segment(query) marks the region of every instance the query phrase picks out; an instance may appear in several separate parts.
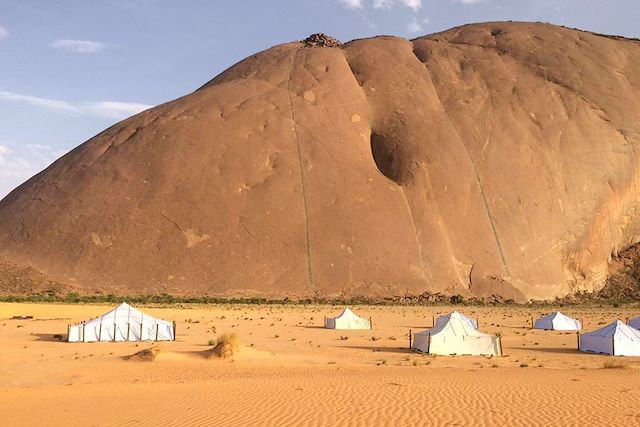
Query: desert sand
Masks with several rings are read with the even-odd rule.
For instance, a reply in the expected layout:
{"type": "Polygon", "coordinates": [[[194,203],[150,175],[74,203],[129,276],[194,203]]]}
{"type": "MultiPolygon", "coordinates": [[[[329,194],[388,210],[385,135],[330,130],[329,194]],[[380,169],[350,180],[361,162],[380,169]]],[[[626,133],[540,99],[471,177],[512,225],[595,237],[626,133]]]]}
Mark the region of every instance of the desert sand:
{"type": "MultiPolygon", "coordinates": [[[[577,352],[575,333],[529,330],[530,317],[557,309],[519,306],[473,307],[355,306],[355,312],[374,321],[372,331],[342,331],[321,329],[324,315],[336,315],[340,307],[284,305],[223,305],[171,307],[140,307],[153,316],[177,321],[178,340],[164,343],[66,343],[53,336],[66,333],[66,324],[104,314],[110,306],[1,303],[0,308],[0,333],[4,339],[0,351],[0,424],[4,426],[46,425],[202,425],[215,426],[278,425],[345,426],[401,425],[635,425],[640,424],[639,392],[640,358],[616,358],[577,352]],[[434,316],[457,308],[479,320],[481,330],[502,335],[505,357],[435,357],[409,352],[407,333],[429,327],[434,316]],[[203,357],[211,347],[207,342],[222,334],[235,333],[243,343],[229,359],[203,357]],[[141,358],[129,356],[152,347],[156,357],[141,358]],[[33,316],[33,319],[10,319],[15,316],[33,316]]],[[[587,332],[618,318],[625,320],[640,309],[596,307],[562,307],[564,312],[584,321],[587,332]]]]}
{"type": "MultiPolygon", "coordinates": [[[[299,41],[278,45],[243,60],[192,93],[122,121],[79,146],[0,201],[0,265],[30,266],[59,283],[62,291],[127,295],[164,292],[175,295],[258,296],[269,298],[393,297],[437,292],[482,297],[497,296],[518,301],[553,298],[581,290],[598,290],[611,271],[611,256],[639,241],[640,113],[640,42],[544,24],[501,22],[468,25],[411,40],[384,36],[315,48],[299,41]]],[[[48,291],[47,281],[18,286],[11,282],[0,289],[4,295],[48,291]]]]}

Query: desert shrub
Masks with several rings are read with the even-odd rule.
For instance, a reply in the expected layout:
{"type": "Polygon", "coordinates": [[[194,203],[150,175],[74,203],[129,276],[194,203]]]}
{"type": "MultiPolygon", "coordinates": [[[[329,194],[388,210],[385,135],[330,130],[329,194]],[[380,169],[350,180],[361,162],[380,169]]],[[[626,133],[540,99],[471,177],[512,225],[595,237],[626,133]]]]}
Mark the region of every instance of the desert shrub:
{"type": "Polygon", "coordinates": [[[623,369],[627,368],[627,365],[621,362],[617,361],[608,361],[604,362],[603,367],[605,369],[623,369]]]}

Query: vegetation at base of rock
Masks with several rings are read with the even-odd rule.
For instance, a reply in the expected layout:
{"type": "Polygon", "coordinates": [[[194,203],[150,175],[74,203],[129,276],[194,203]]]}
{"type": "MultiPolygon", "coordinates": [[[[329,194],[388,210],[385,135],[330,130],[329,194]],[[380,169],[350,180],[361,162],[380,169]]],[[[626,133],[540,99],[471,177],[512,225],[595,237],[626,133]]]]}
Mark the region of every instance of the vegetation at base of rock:
{"type": "MultiPolygon", "coordinates": [[[[321,298],[292,299],[286,298],[280,299],[207,296],[183,296],[166,294],[148,295],[84,294],[73,292],[65,294],[51,292],[22,295],[0,295],[0,302],[33,303],[101,304],[117,304],[125,301],[131,304],[144,305],[223,304],[278,305],[303,305],[356,306],[366,305],[375,306],[390,306],[394,305],[411,306],[440,306],[459,305],[471,307],[478,306],[520,305],[511,300],[506,300],[495,297],[483,299],[479,298],[463,298],[459,299],[439,294],[427,294],[416,296],[411,296],[380,298],[357,297],[351,298],[321,298]]],[[[619,298],[606,299],[596,294],[577,294],[560,299],[548,301],[533,301],[525,305],[540,308],[570,305],[610,305],[616,308],[622,305],[636,304],[640,302],[640,298],[619,298]]]]}

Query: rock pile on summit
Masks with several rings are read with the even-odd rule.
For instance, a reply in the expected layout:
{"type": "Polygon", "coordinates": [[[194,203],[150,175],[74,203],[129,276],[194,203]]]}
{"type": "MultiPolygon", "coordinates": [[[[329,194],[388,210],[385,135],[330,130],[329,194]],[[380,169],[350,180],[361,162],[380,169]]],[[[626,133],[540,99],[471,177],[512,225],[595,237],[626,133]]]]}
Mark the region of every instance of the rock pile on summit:
{"type": "Polygon", "coordinates": [[[308,36],[303,42],[306,47],[338,47],[342,45],[340,41],[332,37],[322,33],[318,33],[308,36]]]}

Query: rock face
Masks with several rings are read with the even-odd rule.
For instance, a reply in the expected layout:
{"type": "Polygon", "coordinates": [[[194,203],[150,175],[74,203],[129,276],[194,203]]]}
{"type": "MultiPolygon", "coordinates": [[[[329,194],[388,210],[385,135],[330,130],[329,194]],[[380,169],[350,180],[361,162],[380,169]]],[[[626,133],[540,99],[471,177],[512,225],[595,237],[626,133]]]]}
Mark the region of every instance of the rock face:
{"type": "Polygon", "coordinates": [[[327,47],[317,41],[283,44],[264,51],[233,66],[195,92],[118,123],[67,154],[0,202],[0,261],[32,267],[84,292],[99,290],[125,294],[165,292],[182,295],[259,296],[266,297],[359,296],[382,297],[437,292],[485,297],[497,295],[518,300],[549,298],[600,287],[607,276],[610,256],[639,240],[640,43],[542,24],[495,23],[466,26],[409,41],[393,37],[378,37],[327,47]]]}

